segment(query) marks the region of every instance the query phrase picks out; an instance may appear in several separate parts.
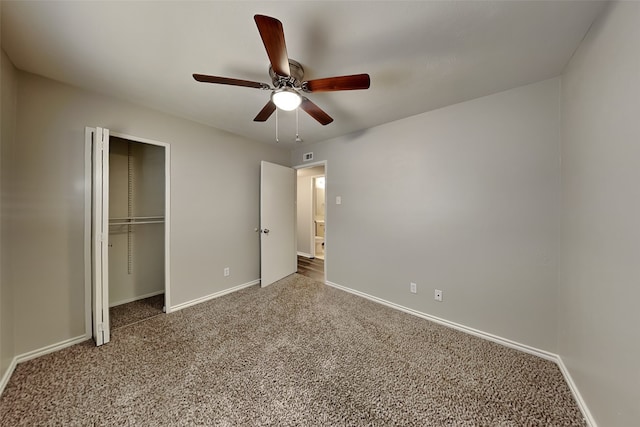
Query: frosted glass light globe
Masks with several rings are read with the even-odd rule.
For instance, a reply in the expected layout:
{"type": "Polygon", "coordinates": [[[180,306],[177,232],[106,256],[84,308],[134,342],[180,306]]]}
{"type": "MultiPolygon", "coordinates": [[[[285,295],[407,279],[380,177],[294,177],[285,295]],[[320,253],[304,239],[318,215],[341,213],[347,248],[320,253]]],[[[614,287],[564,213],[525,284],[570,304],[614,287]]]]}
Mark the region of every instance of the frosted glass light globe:
{"type": "Polygon", "coordinates": [[[280,109],[286,111],[290,111],[294,110],[300,106],[302,100],[300,95],[294,90],[285,86],[284,88],[275,90],[272,94],[271,97],[272,102],[280,109]]]}

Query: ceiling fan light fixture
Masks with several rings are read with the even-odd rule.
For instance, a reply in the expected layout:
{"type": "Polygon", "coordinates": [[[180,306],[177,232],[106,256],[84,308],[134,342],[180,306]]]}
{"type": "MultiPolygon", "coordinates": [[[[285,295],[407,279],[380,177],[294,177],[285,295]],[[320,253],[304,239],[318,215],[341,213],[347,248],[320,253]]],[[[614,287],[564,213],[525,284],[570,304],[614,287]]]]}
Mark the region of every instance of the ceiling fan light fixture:
{"type": "Polygon", "coordinates": [[[299,107],[302,101],[302,99],[298,92],[291,88],[287,87],[283,87],[275,90],[272,92],[271,97],[272,102],[280,109],[286,111],[292,111],[299,107]]]}
{"type": "MultiPolygon", "coordinates": [[[[271,91],[270,99],[254,119],[255,122],[265,122],[275,112],[279,109],[289,111],[301,109],[323,126],[333,122],[333,118],[302,94],[309,93],[366,89],[370,88],[370,76],[366,74],[360,74],[331,77],[304,81],[304,69],[300,63],[288,57],[282,24],[278,19],[263,15],[255,15],[254,20],[256,24],[270,62],[269,72],[273,85],[247,80],[200,74],[193,74],[194,80],[201,82],[253,88],[271,91]]],[[[297,139],[302,140],[297,134],[297,139]]]]}

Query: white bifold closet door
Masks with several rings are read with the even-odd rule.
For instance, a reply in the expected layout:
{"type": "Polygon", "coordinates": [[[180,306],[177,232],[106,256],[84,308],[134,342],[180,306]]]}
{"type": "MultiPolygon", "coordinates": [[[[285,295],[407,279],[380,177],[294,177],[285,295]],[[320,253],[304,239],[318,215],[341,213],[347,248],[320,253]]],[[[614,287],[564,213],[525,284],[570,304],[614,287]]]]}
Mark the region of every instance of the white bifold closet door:
{"type": "Polygon", "coordinates": [[[93,128],[87,127],[85,131],[86,163],[86,180],[92,182],[86,188],[91,194],[86,193],[85,238],[85,270],[87,282],[85,302],[87,310],[86,324],[98,346],[109,343],[111,323],[114,319],[110,319],[110,307],[164,294],[165,310],[169,312],[169,264],[170,144],[119,134],[100,127],[93,128]]]}
{"type": "Polygon", "coordinates": [[[93,338],[98,346],[108,343],[110,339],[109,314],[108,268],[109,220],[109,130],[98,127],[91,131],[93,172],[92,177],[92,282],[92,326],[93,338]]]}

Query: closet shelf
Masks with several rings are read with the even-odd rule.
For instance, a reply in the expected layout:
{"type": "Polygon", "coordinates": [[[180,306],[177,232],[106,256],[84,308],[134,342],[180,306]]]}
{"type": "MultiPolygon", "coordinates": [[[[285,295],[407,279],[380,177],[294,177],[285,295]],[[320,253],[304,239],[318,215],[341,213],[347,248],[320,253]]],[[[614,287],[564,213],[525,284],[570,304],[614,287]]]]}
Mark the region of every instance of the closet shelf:
{"type": "Polygon", "coordinates": [[[154,221],[145,221],[125,222],[113,222],[109,223],[109,226],[128,225],[152,224],[154,224],[159,223],[157,224],[164,223],[164,221],[162,220],[156,220],[154,221]]]}
{"type": "Polygon", "coordinates": [[[132,217],[125,217],[109,218],[110,221],[114,221],[133,220],[138,220],[147,219],[145,220],[154,219],[159,219],[163,220],[165,216],[134,216],[132,217]]]}
{"type": "Polygon", "coordinates": [[[130,225],[145,224],[164,223],[164,216],[146,216],[144,217],[133,217],[111,218],[109,220],[109,225],[130,225]]]}

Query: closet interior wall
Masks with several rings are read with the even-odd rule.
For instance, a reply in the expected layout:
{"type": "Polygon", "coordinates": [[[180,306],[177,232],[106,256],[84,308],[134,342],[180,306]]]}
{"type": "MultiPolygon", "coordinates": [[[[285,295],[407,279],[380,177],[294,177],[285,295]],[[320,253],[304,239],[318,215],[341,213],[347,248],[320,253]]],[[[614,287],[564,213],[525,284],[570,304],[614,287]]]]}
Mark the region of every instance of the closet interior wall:
{"type": "Polygon", "coordinates": [[[163,293],[165,289],[164,249],[165,165],[165,155],[163,147],[112,137],[110,141],[109,217],[110,221],[109,246],[109,303],[111,307],[163,293]]]}

